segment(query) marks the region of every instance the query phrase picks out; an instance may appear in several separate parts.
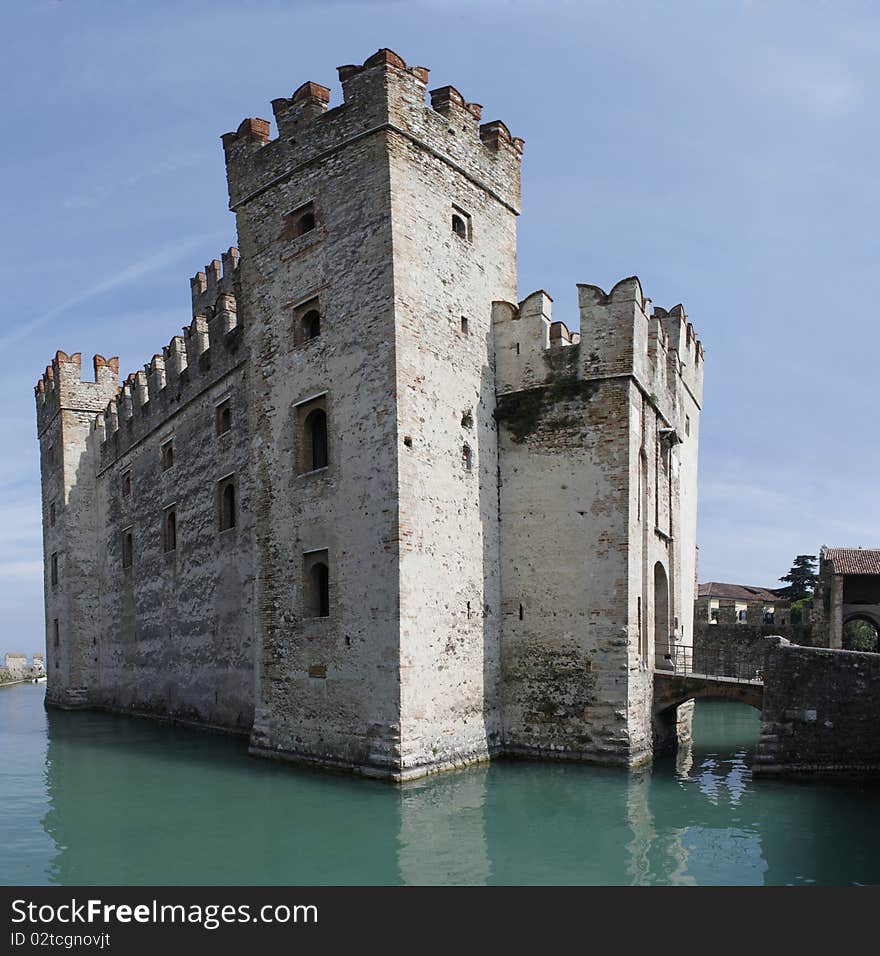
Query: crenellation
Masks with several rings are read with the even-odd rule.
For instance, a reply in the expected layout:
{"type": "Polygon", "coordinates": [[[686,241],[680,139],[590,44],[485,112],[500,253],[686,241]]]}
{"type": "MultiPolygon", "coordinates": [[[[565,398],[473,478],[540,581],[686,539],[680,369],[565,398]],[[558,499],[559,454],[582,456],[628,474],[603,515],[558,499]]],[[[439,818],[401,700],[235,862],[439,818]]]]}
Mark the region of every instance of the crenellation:
{"type": "Polygon", "coordinates": [[[289,137],[298,132],[303,125],[311,122],[325,113],[330,100],[330,89],[312,82],[305,82],[288,98],[279,98],[271,101],[273,112],[280,137],[289,137]]]}
{"type": "Polygon", "coordinates": [[[163,354],[168,385],[175,385],[183,372],[187,367],[186,341],[181,334],[173,337],[168,346],[163,347],[163,354]]]}

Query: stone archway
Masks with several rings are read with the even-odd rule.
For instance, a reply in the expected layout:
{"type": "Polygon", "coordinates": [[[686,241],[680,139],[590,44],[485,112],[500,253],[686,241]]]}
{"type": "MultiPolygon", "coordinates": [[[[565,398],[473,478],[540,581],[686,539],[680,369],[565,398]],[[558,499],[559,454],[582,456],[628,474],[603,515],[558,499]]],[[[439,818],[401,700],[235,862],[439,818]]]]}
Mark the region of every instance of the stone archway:
{"type": "Polygon", "coordinates": [[[866,614],[852,614],[843,622],[842,639],[843,649],[867,652],[880,653],[880,626],[874,618],[866,614]]]}
{"type": "Polygon", "coordinates": [[[669,608],[669,593],[668,578],[663,564],[658,561],[654,567],[654,628],[655,670],[672,670],[670,639],[669,608]]]}

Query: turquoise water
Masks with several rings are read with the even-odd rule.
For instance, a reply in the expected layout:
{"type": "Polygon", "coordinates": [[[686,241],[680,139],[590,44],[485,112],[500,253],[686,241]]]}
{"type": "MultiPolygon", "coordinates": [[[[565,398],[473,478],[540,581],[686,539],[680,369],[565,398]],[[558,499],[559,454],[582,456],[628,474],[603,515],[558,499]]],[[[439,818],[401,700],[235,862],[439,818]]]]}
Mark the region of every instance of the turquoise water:
{"type": "Polygon", "coordinates": [[[614,769],[508,762],[432,778],[403,787],[300,769],[248,757],[241,741],[101,714],[44,712],[44,685],[20,685],[0,691],[0,884],[391,884],[395,883],[590,884],[828,884],[880,882],[880,788],[753,781],[745,761],[758,733],[758,713],[743,705],[726,702],[698,702],[693,749],[637,775],[614,769]]]}

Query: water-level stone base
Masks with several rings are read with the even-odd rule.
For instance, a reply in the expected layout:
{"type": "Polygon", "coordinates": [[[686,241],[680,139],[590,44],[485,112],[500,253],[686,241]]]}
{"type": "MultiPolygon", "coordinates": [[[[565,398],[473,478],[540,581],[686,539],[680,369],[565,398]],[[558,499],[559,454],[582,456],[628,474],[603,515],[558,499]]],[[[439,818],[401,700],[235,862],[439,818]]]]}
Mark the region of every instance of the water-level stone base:
{"type": "Polygon", "coordinates": [[[248,738],[249,730],[245,728],[232,727],[186,717],[133,709],[115,707],[111,705],[67,700],[51,699],[48,694],[43,704],[46,710],[72,711],[89,711],[150,721],[161,724],[228,736],[248,738]]]}
{"type": "Polygon", "coordinates": [[[373,762],[346,759],[329,755],[272,747],[255,742],[250,731],[243,728],[220,725],[197,719],[90,702],[81,695],[46,698],[45,707],[52,710],[73,711],[91,711],[152,721],[163,724],[230,736],[250,738],[248,753],[253,756],[329,771],[352,774],[393,783],[403,783],[446,772],[462,770],[498,759],[530,760],[549,763],[558,762],[617,767],[633,770],[648,767],[652,761],[652,752],[644,750],[629,753],[609,750],[578,751],[517,746],[483,748],[409,766],[403,766],[378,759],[373,762]]]}
{"type": "Polygon", "coordinates": [[[500,751],[481,751],[457,756],[439,761],[408,767],[398,767],[388,766],[377,763],[363,763],[309,753],[277,749],[251,744],[248,751],[251,755],[320,769],[354,774],[395,783],[402,783],[449,771],[458,770],[485,763],[495,757],[500,755],[500,751]]]}
{"type": "Polygon", "coordinates": [[[634,769],[649,765],[652,761],[651,751],[641,750],[628,752],[601,750],[579,751],[533,747],[522,745],[508,745],[499,752],[505,757],[546,762],[562,762],[581,763],[602,766],[611,766],[634,769]]]}

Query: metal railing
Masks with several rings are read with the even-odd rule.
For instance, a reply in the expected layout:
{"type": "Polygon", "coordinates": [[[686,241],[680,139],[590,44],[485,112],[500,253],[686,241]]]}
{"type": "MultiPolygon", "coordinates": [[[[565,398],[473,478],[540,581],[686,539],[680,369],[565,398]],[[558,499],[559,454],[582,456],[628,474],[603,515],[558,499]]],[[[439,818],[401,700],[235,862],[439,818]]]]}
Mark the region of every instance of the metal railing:
{"type": "Polygon", "coordinates": [[[655,658],[655,671],[680,675],[699,674],[709,677],[726,678],[748,683],[763,684],[763,675],[759,666],[748,655],[735,659],[731,654],[709,650],[700,652],[695,661],[694,650],[691,646],[669,644],[665,653],[661,653],[658,647],[655,658]]]}

